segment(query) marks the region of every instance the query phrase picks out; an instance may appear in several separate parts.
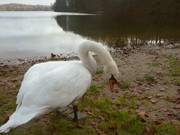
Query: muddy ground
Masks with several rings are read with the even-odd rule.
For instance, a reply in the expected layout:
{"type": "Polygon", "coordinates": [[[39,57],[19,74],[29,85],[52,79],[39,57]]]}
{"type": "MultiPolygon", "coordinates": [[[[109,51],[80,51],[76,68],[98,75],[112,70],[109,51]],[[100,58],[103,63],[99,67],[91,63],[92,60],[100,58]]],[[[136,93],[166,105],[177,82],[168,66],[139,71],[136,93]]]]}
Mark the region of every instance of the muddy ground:
{"type": "MultiPolygon", "coordinates": [[[[113,92],[110,91],[104,80],[105,76],[101,67],[99,67],[97,72],[93,79],[93,83],[84,97],[84,98],[79,101],[79,110],[87,115],[86,118],[80,120],[78,128],[76,123],[60,114],[59,112],[55,111],[40,118],[32,121],[16,129],[13,130],[8,134],[13,135],[86,135],[176,135],[180,134],[180,48],[173,48],[169,49],[161,48],[157,49],[149,48],[142,48],[144,47],[130,50],[123,50],[118,48],[114,51],[111,52],[113,57],[117,63],[121,74],[121,80],[120,87],[116,86],[113,92]]],[[[65,58],[43,58],[38,60],[19,60],[19,63],[9,64],[3,60],[0,64],[0,124],[2,124],[6,121],[8,116],[15,110],[16,104],[15,106],[16,96],[24,74],[30,66],[36,63],[52,60],[62,60],[65,58]]]]}

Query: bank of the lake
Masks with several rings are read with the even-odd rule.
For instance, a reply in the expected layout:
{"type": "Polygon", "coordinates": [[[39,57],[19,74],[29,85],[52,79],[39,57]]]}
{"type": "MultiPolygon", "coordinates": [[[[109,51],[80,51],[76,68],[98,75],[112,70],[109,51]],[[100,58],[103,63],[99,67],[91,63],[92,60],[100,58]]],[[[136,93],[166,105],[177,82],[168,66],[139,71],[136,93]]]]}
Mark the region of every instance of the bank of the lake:
{"type": "MultiPolygon", "coordinates": [[[[79,101],[79,109],[83,112],[87,114],[86,118],[79,121],[81,128],[77,127],[75,123],[56,112],[55,111],[36,120],[34,120],[10,132],[10,135],[24,135],[22,134],[30,135],[47,134],[70,135],[82,135],[86,134],[93,135],[113,135],[115,134],[122,135],[177,135],[180,131],[180,89],[180,47],[170,48],[156,48],[141,47],[139,48],[121,48],[112,49],[111,52],[118,65],[119,69],[121,72],[121,82],[120,87],[115,88],[114,92],[110,92],[104,81],[104,77],[103,70],[99,66],[97,73],[93,78],[93,82],[87,93],[83,99],[79,101]]],[[[25,72],[34,64],[51,60],[60,60],[69,59],[59,56],[52,55],[48,58],[43,58],[36,60],[27,60],[19,59],[19,64],[10,64],[2,62],[0,64],[0,124],[4,123],[6,119],[15,109],[16,96],[25,72]]]]}

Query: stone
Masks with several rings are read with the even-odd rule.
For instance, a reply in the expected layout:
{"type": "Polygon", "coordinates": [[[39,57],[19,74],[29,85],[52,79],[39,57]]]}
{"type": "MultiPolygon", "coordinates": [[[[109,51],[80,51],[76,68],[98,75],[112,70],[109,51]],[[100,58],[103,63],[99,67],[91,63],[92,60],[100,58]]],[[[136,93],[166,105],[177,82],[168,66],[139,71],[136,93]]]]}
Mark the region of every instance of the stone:
{"type": "MultiPolygon", "coordinates": [[[[78,120],[86,118],[88,116],[86,114],[81,112],[77,112],[78,116],[78,120]]],[[[66,115],[66,117],[72,120],[74,119],[74,113],[69,113],[71,114],[66,115]]]]}

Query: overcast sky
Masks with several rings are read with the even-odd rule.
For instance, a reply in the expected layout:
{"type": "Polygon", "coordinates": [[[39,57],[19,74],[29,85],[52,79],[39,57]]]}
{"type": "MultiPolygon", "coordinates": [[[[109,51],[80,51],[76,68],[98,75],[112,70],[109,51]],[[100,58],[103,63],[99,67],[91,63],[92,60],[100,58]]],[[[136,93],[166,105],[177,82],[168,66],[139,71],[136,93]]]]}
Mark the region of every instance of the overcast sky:
{"type": "Polygon", "coordinates": [[[14,3],[18,3],[27,4],[35,4],[46,5],[50,5],[50,4],[55,2],[55,0],[0,0],[0,4],[14,3]]]}

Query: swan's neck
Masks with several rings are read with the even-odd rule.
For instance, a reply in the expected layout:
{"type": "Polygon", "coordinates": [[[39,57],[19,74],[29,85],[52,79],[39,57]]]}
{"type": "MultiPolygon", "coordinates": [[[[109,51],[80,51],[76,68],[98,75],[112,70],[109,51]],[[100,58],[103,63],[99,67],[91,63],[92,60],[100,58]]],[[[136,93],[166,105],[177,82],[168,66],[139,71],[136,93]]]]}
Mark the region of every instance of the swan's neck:
{"type": "Polygon", "coordinates": [[[96,61],[93,57],[90,52],[94,52],[97,56],[100,63],[104,65],[108,65],[113,62],[114,62],[111,56],[107,50],[100,44],[92,41],[88,41],[83,43],[79,46],[79,55],[80,59],[85,67],[89,70],[92,74],[96,72],[97,66],[96,61]]]}
{"type": "Polygon", "coordinates": [[[93,74],[95,73],[97,69],[97,65],[96,61],[92,55],[87,48],[83,47],[81,47],[79,51],[79,56],[82,63],[89,71],[92,75],[93,74]]]}

